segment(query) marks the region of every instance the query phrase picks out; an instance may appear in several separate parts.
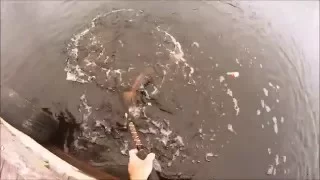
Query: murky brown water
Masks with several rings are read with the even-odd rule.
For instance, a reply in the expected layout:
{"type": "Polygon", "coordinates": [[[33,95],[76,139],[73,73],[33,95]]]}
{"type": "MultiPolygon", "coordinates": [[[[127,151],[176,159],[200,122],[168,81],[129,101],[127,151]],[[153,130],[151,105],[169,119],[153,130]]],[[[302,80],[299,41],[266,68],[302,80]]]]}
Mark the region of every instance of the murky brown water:
{"type": "Polygon", "coordinates": [[[146,101],[141,107],[142,115],[137,125],[148,147],[154,147],[158,158],[164,171],[180,172],[194,176],[194,179],[272,178],[314,179],[319,177],[319,22],[319,2],[250,2],[232,3],[210,2],[73,2],[56,2],[25,3],[1,2],[1,84],[12,87],[22,95],[54,111],[61,109],[68,109],[78,122],[82,122],[81,128],[83,132],[76,142],[72,152],[84,159],[86,154],[99,160],[123,165],[127,163],[127,149],[132,147],[130,134],[125,131],[114,132],[115,123],[123,121],[125,111],[119,96],[124,89],[128,88],[139,74],[147,67],[155,68],[154,83],[143,90],[146,101]],[[227,72],[239,72],[239,77],[229,76],[227,72]]]}

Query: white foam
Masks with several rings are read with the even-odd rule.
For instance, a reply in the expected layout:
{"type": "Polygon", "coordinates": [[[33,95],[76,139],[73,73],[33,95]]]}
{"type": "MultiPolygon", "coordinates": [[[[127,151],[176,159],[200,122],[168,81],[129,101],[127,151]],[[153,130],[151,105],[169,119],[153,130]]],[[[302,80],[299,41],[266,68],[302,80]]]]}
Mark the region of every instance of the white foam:
{"type": "Polygon", "coordinates": [[[218,155],[216,155],[210,152],[211,153],[206,153],[205,158],[206,161],[208,162],[212,161],[208,158],[211,157],[218,157],[218,155]]]}
{"type": "Polygon", "coordinates": [[[232,97],[233,97],[232,91],[228,88],[227,90],[227,94],[232,97]]]}
{"type": "Polygon", "coordinates": [[[274,170],[274,169],[273,165],[269,165],[269,167],[267,171],[267,175],[272,175],[274,170]]]}
{"type": "Polygon", "coordinates": [[[228,124],[228,130],[233,133],[236,134],[237,134],[234,130],[231,124],[228,124]]]}
{"type": "MultiPolygon", "coordinates": [[[[174,50],[166,49],[168,51],[175,61],[176,64],[182,63],[184,67],[187,67],[191,70],[190,71],[188,75],[189,79],[188,84],[194,84],[196,83],[192,76],[193,76],[194,70],[194,68],[190,65],[189,65],[184,57],[184,52],[182,48],[180,43],[169,33],[166,31],[162,30],[158,27],[155,28],[160,32],[166,33],[164,34],[170,38],[175,47],[174,46],[174,50]]],[[[182,68],[184,69],[186,68],[182,68]]]]}
{"type": "Polygon", "coordinates": [[[236,59],[235,59],[237,64],[241,64],[240,63],[237,57],[236,59]]]}
{"type": "Polygon", "coordinates": [[[261,112],[258,108],[257,113],[258,116],[259,114],[260,116],[261,112]]]}
{"type": "Polygon", "coordinates": [[[261,105],[263,109],[265,106],[264,100],[261,100],[261,105]]]}
{"type": "Polygon", "coordinates": [[[275,117],[272,118],[272,119],[274,123],[274,131],[277,135],[278,131],[277,118],[275,117]]]}
{"type": "Polygon", "coordinates": [[[124,47],[124,45],[122,41],[120,40],[117,41],[120,43],[121,47],[124,47]]]}
{"type": "Polygon", "coordinates": [[[130,105],[129,110],[130,115],[134,117],[135,118],[139,118],[141,113],[141,108],[136,106],[131,106],[130,105]]]}
{"type": "Polygon", "coordinates": [[[275,157],[275,163],[277,167],[279,164],[279,155],[277,153],[275,157]]]}
{"type": "Polygon", "coordinates": [[[268,153],[270,156],[271,152],[271,148],[268,148],[268,153]]]}
{"type": "Polygon", "coordinates": [[[225,80],[224,76],[220,76],[219,79],[220,83],[221,83],[225,80]]]}
{"type": "Polygon", "coordinates": [[[267,112],[270,112],[271,110],[271,108],[267,105],[265,105],[265,108],[267,112]]]}
{"type": "Polygon", "coordinates": [[[284,117],[281,117],[280,120],[281,123],[284,123],[284,117]]]}
{"type": "Polygon", "coordinates": [[[196,46],[195,47],[199,48],[199,43],[198,42],[194,42],[190,45],[192,46],[196,46]]]}
{"type": "Polygon", "coordinates": [[[92,112],[92,107],[88,105],[87,98],[86,100],[86,95],[84,94],[80,97],[81,105],[84,109],[85,110],[87,111],[85,112],[83,112],[83,123],[87,123],[89,115],[90,116],[92,112]]]}
{"type": "Polygon", "coordinates": [[[239,108],[237,99],[233,98],[234,108],[236,112],[237,117],[239,113],[240,112],[240,108],[239,108]]]}
{"type": "Polygon", "coordinates": [[[178,136],[174,139],[180,144],[178,145],[184,146],[185,146],[185,145],[181,136],[178,136]]]}
{"type": "Polygon", "coordinates": [[[121,154],[126,155],[128,155],[128,141],[124,141],[123,146],[124,144],[124,146],[120,148],[120,150],[121,154]]]}
{"type": "Polygon", "coordinates": [[[285,164],[287,157],[286,156],[282,156],[283,161],[285,164]]]}
{"type": "Polygon", "coordinates": [[[268,96],[268,90],[265,88],[263,88],[263,89],[265,96],[268,96]]]}

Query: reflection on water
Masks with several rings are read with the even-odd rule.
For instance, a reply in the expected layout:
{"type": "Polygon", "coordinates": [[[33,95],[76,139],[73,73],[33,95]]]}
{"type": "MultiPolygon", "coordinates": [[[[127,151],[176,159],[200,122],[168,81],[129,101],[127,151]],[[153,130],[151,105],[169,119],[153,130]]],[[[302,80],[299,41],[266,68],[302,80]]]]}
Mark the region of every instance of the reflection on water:
{"type": "Polygon", "coordinates": [[[122,165],[127,163],[127,150],[132,147],[130,133],[116,129],[117,122],[122,121],[126,112],[120,99],[121,92],[132,84],[135,78],[147,67],[153,67],[156,71],[153,85],[140,89],[146,101],[142,108],[142,117],[136,124],[146,144],[155,151],[164,171],[180,172],[193,175],[195,179],[222,178],[268,178],[272,177],[283,178],[307,179],[318,178],[319,96],[319,2],[313,2],[191,2],[70,2],[37,2],[31,3],[1,2],[1,83],[10,85],[27,97],[48,107],[59,102],[68,108],[78,123],[82,122],[80,128],[82,132],[74,142],[79,158],[92,153],[89,147],[99,147],[96,155],[102,160],[122,165]],[[159,104],[164,108],[170,109],[170,113],[162,111],[159,104]],[[90,145],[83,143],[88,140],[90,145]]]}

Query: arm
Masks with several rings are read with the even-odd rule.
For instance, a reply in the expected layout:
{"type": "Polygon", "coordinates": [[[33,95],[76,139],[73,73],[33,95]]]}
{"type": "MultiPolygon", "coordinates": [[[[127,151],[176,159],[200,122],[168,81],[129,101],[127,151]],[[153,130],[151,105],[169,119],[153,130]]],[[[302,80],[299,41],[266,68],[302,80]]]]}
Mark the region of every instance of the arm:
{"type": "Polygon", "coordinates": [[[128,169],[129,175],[131,180],[147,180],[153,168],[153,161],[155,157],[155,154],[153,153],[148,154],[146,158],[143,160],[142,160],[136,155],[138,151],[137,149],[133,149],[129,151],[129,160],[128,169]]]}

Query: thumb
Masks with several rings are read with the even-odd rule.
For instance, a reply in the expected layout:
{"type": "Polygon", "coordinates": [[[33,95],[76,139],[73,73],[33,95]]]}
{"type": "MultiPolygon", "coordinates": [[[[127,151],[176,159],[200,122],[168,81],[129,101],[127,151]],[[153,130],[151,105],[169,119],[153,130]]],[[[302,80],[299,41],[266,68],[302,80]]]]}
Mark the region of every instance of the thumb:
{"type": "Polygon", "coordinates": [[[152,164],[154,159],[155,159],[155,154],[153,153],[149,153],[145,159],[145,162],[148,163],[152,164]]]}

